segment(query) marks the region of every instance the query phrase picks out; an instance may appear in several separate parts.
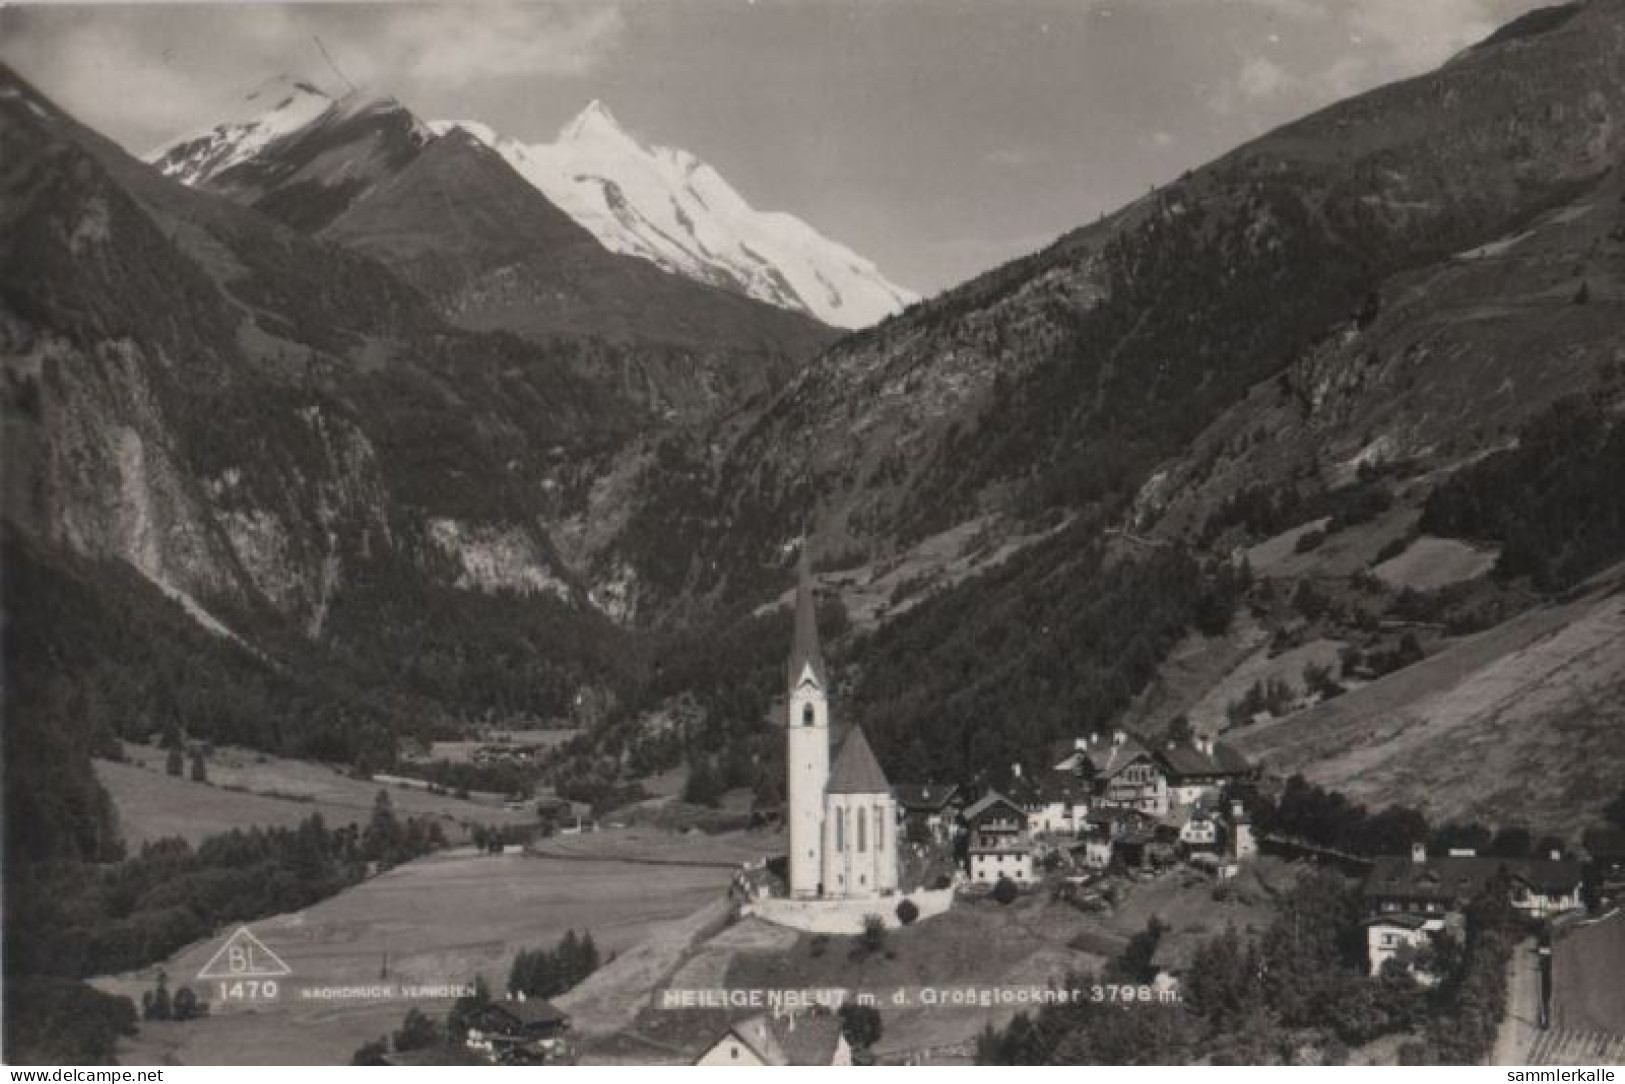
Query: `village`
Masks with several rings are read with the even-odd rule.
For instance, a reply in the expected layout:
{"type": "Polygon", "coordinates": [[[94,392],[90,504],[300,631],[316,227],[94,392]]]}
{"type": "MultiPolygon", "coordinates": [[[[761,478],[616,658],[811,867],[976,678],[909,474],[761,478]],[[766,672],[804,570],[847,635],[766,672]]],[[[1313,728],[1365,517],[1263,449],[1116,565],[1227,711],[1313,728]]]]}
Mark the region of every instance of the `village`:
{"type": "MultiPolygon", "coordinates": [[[[1268,808],[1280,786],[1223,741],[1198,731],[1154,745],[1120,730],[1056,742],[1038,764],[1009,764],[1003,783],[891,782],[857,727],[833,741],[828,678],[805,578],[799,592],[783,719],[789,776],[784,824],[749,837],[781,851],[739,861],[718,907],[679,945],[609,963],[565,996],[549,999],[510,989],[470,1008],[462,1050],[433,1047],[379,1054],[396,1065],[455,1059],[517,1063],[642,1061],[765,1065],[969,1061],[976,1031],[1057,995],[1092,971],[1088,996],[1154,1005],[1178,1004],[1200,942],[1227,926],[1260,931],[1271,903],[1308,870],[1324,866],[1358,882],[1366,969],[1373,981],[1403,981],[1424,990],[1437,982],[1490,899],[1509,907],[1526,940],[1510,968],[1510,1005],[1501,1036],[1521,1058],[1544,1042],[1551,1056],[1619,1053],[1619,1035],[1578,1025],[1588,1011],[1607,1024],[1618,1000],[1598,997],[1625,933],[1625,851],[1611,835],[1592,836],[1590,854],[1555,842],[1545,854],[1413,842],[1407,853],[1357,855],[1277,832],[1261,831],[1252,811],[1268,808]],[[1119,960],[1143,950],[1131,983],[1119,960]],[[986,946],[1006,940],[1023,947],[1004,956],[986,946]],[[622,998],[608,1025],[594,1011],[622,998]],[[954,1000],[989,1011],[954,1014],[954,1000]],[[902,952],[922,959],[896,967],[902,952]]],[[[555,838],[522,851],[587,858],[625,831],[577,822],[565,852],[555,838]]]]}

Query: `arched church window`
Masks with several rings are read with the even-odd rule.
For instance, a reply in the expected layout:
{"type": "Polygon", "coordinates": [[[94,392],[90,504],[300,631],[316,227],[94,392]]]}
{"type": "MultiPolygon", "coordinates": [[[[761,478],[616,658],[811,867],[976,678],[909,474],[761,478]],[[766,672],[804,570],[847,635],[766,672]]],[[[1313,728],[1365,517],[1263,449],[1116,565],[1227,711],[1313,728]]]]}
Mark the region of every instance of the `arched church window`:
{"type": "Polygon", "coordinates": [[[838,853],[845,850],[845,811],[837,808],[835,820],[835,848],[838,853]]]}
{"type": "Polygon", "coordinates": [[[874,811],[874,840],[875,850],[879,852],[883,851],[884,813],[884,808],[877,806],[874,811]]]}
{"type": "Polygon", "coordinates": [[[857,851],[861,853],[866,851],[866,833],[867,811],[861,808],[856,810],[857,844],[857,851]]]}
{"type": "Polygon", "coordinates": [[[804,707],[802,715],[802,725],[809,728],[815,724],[815,710],[812,704],[808,703],[804,707]]]}

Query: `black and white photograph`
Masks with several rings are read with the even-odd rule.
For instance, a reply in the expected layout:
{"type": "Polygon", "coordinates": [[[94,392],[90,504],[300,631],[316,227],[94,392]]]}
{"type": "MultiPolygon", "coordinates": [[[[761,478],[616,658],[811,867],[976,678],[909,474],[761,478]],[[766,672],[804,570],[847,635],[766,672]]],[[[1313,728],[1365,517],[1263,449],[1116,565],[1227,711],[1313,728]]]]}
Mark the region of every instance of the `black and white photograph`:
{"type": "Polygon", "coordinates": [[[436,1080],[469,1067],[1112,1066],[1121,1078],[1232,1067],[1485,1067],[1485,1081],[1608,1081],[1625,1061],[1625,0],[479,0],[34,2],[0,4],[0,713],[4,731],[0,1054],[16,1080],[203,1081],[182,1067],[411,1067],[436,1080]]]}

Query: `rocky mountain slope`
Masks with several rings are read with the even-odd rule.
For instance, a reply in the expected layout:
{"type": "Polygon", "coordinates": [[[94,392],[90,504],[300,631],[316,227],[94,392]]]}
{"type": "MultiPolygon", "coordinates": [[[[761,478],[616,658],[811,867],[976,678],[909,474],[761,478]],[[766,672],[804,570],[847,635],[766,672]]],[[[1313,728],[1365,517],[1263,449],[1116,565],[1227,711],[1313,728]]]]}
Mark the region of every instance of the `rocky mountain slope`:
{"type": "Polygon", "coordinates": [[[629,399],[684,417],[698,417],[779,387],[803,361],[835,337],[829,329],[805,317],[661,271],[643,261],[606,251],[590,234],[519,177],[503,159],[459,130],[434,140],[415,159],[365,195],[321,231],[322,236],[377,260],[426,294],[448,320],[476,330],[505,330],[542,343],[563,339],[601,341],[601,360],[592,367],[629,399]]]}
{"type": "Polygon", "coordinates": [[[645,145],[627,132],[604,104],[595,100],[563,128],[554,143],[525,145],[473,120],[432,122],[433,130],[463,129],[501,154],[518,172],[596,236],[609,250],[642,258],[666,270],[813,316],[828,324],[851,329],[868,326],[918,300],[915,294],[888,281],[875,265],[791,215],[753,210],[715,169],[682,149],[645,145]]]}
{"type": "MultiPolygon", "coordinates": [[[[1071,729],[1124,718],[1154,734],[1182,713],[1210,730],[1256,715],[1286,720],[1257,738],[1257,752],[1292,748],[1291,713],[1323,696],[1304,677],[1311,661],[1344,689],[1400,681],[1415,658],[1449,651],[1456,639],[1552,605],[1553,586],[1498,572],[1491,539],[1439,540],[1421,527],[1431,494],[1469,465],[1516,442],[1563,397],[1578,395],[1616,416],[1625,397],[1619,318],[1625,7],[1594,2],[1511,27],[1432,73],[1364,94],[1278,130],[1023,259],[838,343],[772,402],[702,442],[669,440],[634,501],[663,526],[659,544],[694,557],[665,570],[660,590],[756,599],[782,591],[803,528],[832,590],[874,614],[874,584],[889,585],[880,634],[852,642],[850,701],[889,764],[955,775],[977,772],[1071,729]],[[1179,551],[1213,562],[1257,555],[1235,624],[1223,635],[1196,628],[1202,602],[1181,572],[1165,596],[1132,593],[1134,571],[1179,551]],[[1251,684],[1299,649],[1287,689],[1246,708],[1251,684]]],[[[1606,649],[1584,653],[1585,678],[1555,685],[1528,729],[1506,731],[1514,751],[1563,733],[1617,771],[1592,694],[1618,683],[1625,658],[1606,649]]],[[[1595,807],[1598,789],[1556,767],[1545,818],[1595,807]]],[[[1353,722],[1312,749],[1381,742],[1353,722]]],[[[648,552],[652,535],[633,517],[618,543],[623,553],[648,552]]],[[[1283,770],[1316,762],[1311,753],[1279,757],[1283,770]]],[[[1440,811],[1484,816],[1470,801],[1440,811]]],[[[1450,701],[1436,685],[1427,713],[1450,701]]]]}
{"type": "MultiPolygon", "coordinates": [[[[270,663],[313,642],[345,655],[352,681],[379,665],[403,693],[415,666],[392,653],[405,647],[427,668],[440,636],[456,640],[515,621],[508,634],[590,642],[602,620],[541,526],[556,500],[558,464],[612,445],[631,433],[638,412],[587,375],[575,347],[539,347],[509,335],[472,333],[443,321],[420,294],[371,261],[278,224],[250,208],[174,183],[71,120],[8,71],[0,85],[0,139],[5,159],[0,284],[5,301],[6,527],[48,576],[97,577],[102,567],[132,568],[153,591],[151,606],[175,599],[232,651],[246,645],[270,663]],[[422,606],[441,613],[436,626],[422,625],[422,606]]],[[[557,656],[471,682],[495,690],[527,670],[526,685],[578,664],[557,656]]],[[[22,613],[10,639],[51,638],[53,613],[22,613]]],[[[293,732],[346,709],[330,703],[299,724],[264,721],[296,745],[293,732]]],[[[455,699],[460,682],[440,674],[410,695],[455,699]]],[[[544,699],[563,710],[576,682],[560,678],[544,699]]],[[[136,702],[164,694],[155,675],[136,702]]],[[[133,709],[124,724],[149,727],[133,709]]]]}

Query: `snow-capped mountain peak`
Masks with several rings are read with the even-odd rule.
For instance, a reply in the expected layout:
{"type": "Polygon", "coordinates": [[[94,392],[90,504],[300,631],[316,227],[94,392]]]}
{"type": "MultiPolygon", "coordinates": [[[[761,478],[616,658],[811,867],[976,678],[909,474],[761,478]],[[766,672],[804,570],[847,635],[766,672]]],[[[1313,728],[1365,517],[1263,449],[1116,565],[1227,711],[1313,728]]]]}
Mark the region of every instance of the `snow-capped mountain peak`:
{"type": "Polygon", "coordinates": [[[596,98],[560,130],[558,142],[563,143],[580,143],[592,141],[619,140],[636,143],[623,129],[608,106],[596,98]]]}
{"type": "Polygon", "coordinates": [[[259,155],[269,145],[310,125],[334,106],[337,99],[309,80],[283,74],[260,83],[241,96],[228,116],[205,129],[190,134],[151,153],[147,158],[163,173],[187,184],[197,184],[259,155]]]}
{"type": "Polygon", "coordinates": [[[604,103],[595,100],[562,128],[556,142],[528,145],[505,137],[479,122],[443,121],[429,125],[438,134],[458,127],[500,153],[520,174],[613,251],[646,259],[666,270],[813,316],[835,326],[854,328],[870,325],[918,299],[914,294],[888,281],[873,264],[790,214],[757,212],[716,170],[686,150],[644,145],[627,132],[604,103]]]}
{"type": "Polygon", "coordinates": [[[914,294],[888,281],[875,265],[792,215],[756,211],[715,169],[688,151],[643,143],[620,124],[606,103],[595,100],[563,126],[554,142],[526,145],[474,120],[424,123],[395,99],[348,87],[330,90],[312,79],[283,75],[255,87],[229,106],[224,120],[147,157],[163,173],[186,184],[226,191],[252,206],[266,198],[277,216],[301,228],[319,228],[411,159],[433,138],[456,127],[498,153],[525,179],[611,251],[647,260],[664,270],[847,328],[866,327],[918,300],[914,294]],[[306,183],[308,198],[290,202],[269,195],[295,181],[306,183]]]}

